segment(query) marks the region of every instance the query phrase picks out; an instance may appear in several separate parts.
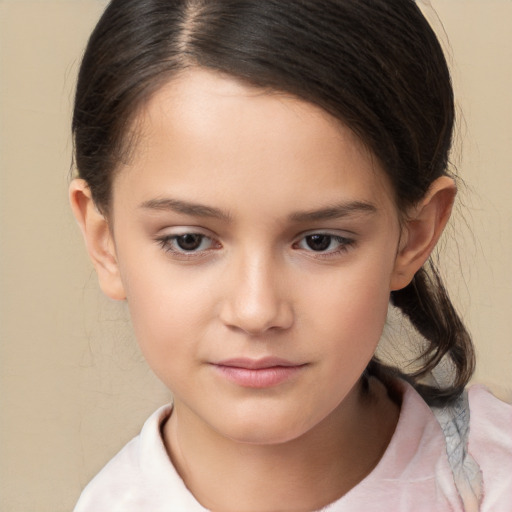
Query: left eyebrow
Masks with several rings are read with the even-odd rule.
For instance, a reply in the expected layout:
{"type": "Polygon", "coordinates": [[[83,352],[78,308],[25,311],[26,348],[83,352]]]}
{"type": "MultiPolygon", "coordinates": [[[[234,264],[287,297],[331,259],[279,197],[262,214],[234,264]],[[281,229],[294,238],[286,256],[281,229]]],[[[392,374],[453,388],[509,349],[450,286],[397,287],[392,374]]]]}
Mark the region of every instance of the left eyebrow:
{"type": "Polygon", "coordinates": [[[354,215],[363,214],[374,214],[377,212],[377,208],[373,203],[358,201],[353,201],[334,205],[319,209],[292,213],[289,218],[292,222],[305,222],[318,221],[341,218],[354,215]]]}

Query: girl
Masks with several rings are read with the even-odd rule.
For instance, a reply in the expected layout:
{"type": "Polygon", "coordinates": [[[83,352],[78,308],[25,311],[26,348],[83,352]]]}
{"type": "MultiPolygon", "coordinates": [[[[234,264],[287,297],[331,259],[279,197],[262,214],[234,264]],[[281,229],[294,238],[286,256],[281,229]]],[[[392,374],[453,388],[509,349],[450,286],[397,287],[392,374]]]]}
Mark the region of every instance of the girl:
{"type": "Polygon", "coordinates": [[[474,368],[471,339],[453,307],[429,257],[449,217],[457,188],[447,170],[454,118],[453,98],[448,69],[438,41],[412,0],[112,0],[90,39],[79,74],[73,122],[78,178],[71,183],[70,200],[105,295],[128,303],[137,339],[150,366],[174,394],[173,404],[151,415],[139,435],[112,460],[83,492],[75,511],[311,511],[326,508],[333,511],[504,511],[512,509],[512,411],[481,388],[463,392],[474,368]],[[419,369],[408,375],[375,357],[391,302],[422,336],[417,342],[419,369]],[[438,385],[435,376],[439,366],[449,370],[451,379],[438,385]]]}

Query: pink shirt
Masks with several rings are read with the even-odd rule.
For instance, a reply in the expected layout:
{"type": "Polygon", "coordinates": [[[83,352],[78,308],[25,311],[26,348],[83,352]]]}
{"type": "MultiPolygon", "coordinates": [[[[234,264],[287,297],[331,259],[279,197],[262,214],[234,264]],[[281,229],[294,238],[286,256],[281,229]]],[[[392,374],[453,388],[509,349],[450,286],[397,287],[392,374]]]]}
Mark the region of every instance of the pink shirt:
{"type": "MultiPolygon", "coordinates": [[[[448,461],[444,434],[433,413],[414,389],[406,383],[401,383],[403,395],[399,421],[389,445],[379,463],[368,476],[341,498],[324,509],[329,512],[388,512],[465,512],[448,461]]],[[[166,452],[159,427],[171,413],[172,406],[164,406],[155,412],[144,424],[141,434],[128,443],[103,469],[84,490],[73,512],[165,512],[202,512],[206,511],[188,490],[174,468],[166,452]]],[[[483,477],[483,498],[480,510],[484,512],[512,512],[512,406],[496,399],[482,385],[469,388],[470,421],[469,451],[480,467],[483,477]]]]}

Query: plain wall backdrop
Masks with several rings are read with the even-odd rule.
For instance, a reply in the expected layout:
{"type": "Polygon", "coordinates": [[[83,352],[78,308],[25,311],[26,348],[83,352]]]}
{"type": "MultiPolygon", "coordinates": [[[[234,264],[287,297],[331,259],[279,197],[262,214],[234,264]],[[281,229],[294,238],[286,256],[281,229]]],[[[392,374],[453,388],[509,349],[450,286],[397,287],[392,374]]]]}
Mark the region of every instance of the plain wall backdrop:
{"type": "MultiPolygon", "coordinates": [[[[103,299],[68,205],[67,188],[71,160],[70,113],[77,68],[86,40],[105,5],[105,0],[0,0],[0,483],[0,510],[7,512],[62,512],[71,510],[84,484],[137,432],[148,415],[171,396],[145,365],[131,334],[125,306],[103,299]]],[[[512,256],[512,0],[435,0],[424,8],[447,47],[452,68],[459,115],[457,142],[453,157],[463,181],[458,208],[442,254],[451,293],[473,335],[478,353],[477,381],[487,383],[499,396],[512,400],[512,281],[510,276],[512,256]]]]}

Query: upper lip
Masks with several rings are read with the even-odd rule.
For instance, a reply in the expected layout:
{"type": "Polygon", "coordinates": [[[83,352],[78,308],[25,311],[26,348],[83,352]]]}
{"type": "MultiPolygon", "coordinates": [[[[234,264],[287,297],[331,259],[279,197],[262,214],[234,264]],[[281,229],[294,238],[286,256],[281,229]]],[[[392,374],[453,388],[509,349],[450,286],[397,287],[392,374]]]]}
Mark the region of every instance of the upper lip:
{"type": "Polygon", "coordinates": [[[223,366],[246,369],[252,369],[256,370],[277,367],[292,367],[303,366],[305,363],[296,363],[285,359],[274,357],[264,357],[259,359],[245,358],[235,358],[218,361],[219,362],[213,363],[218,366],[223,366]]]}

